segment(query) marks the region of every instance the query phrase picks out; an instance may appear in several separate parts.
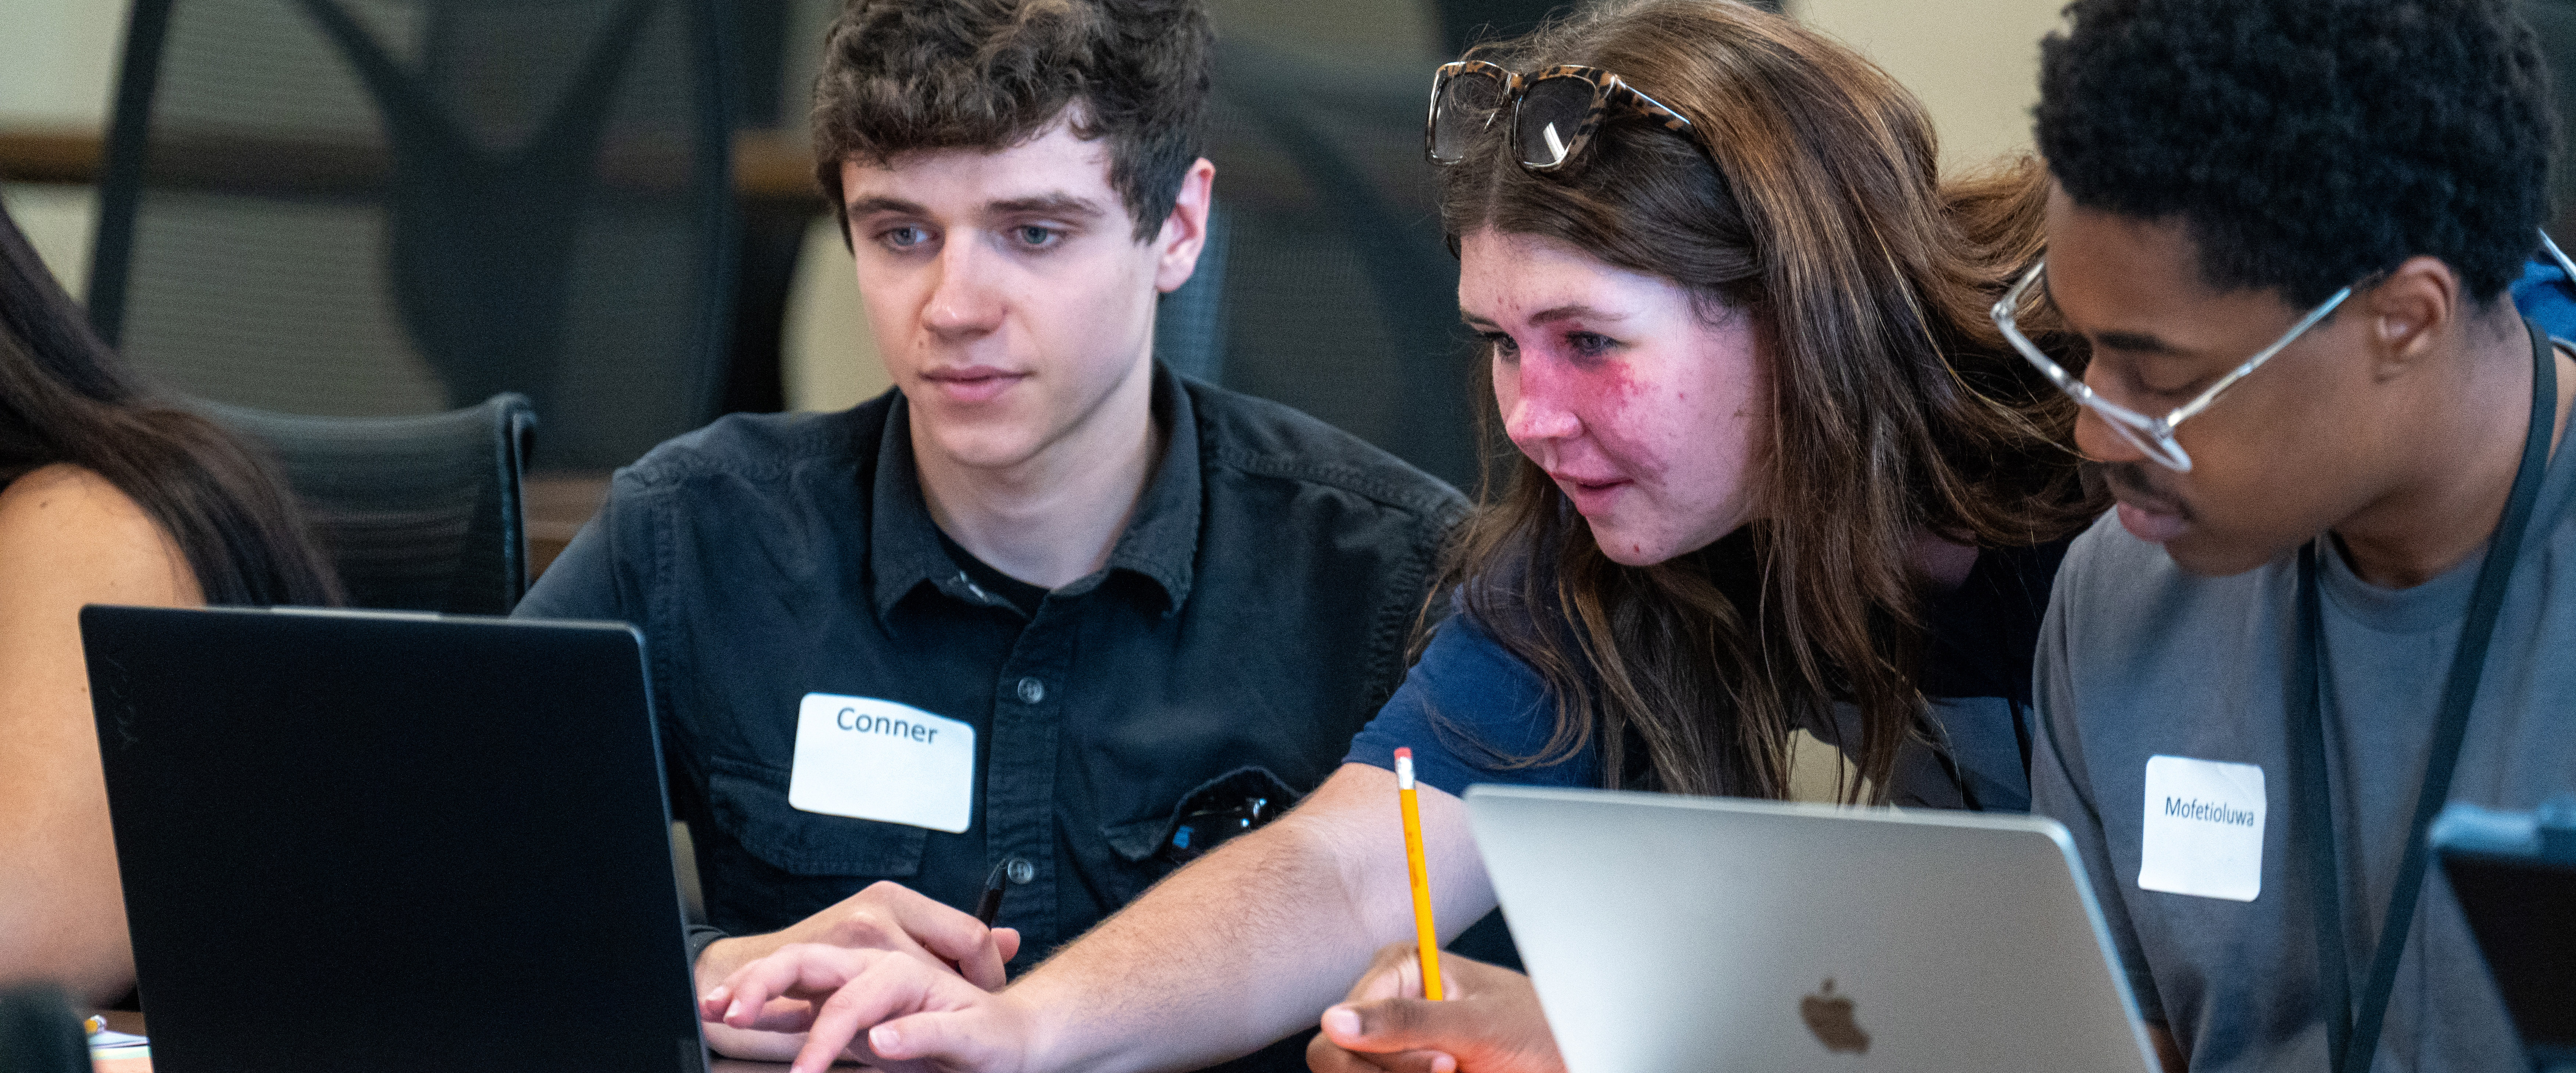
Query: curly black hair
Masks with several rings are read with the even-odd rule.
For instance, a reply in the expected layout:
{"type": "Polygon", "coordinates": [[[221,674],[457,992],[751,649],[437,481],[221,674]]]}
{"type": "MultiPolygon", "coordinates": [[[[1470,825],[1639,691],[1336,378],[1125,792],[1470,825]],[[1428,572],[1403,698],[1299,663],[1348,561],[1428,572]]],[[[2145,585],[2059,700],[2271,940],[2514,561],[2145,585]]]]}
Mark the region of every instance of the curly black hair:
{"type": "Polygon", "coordinates": [[[2421,254],[2445,261],[2481,303],[2501,296],[2537,244],[2536,229],[2548,215],[2548,181],[2557,130],[2543,57],[2533,34],[2505,0],[2077,0],[2066,9],[2072,28],[2044,40],[2035,138],[2054,176],[2077,205],[2135,218],[2183,220],[2198,249],[2202,279],[2219,290],[2276,290],[2293,305],[2313,305],[2347,285],[2421,254]]]}

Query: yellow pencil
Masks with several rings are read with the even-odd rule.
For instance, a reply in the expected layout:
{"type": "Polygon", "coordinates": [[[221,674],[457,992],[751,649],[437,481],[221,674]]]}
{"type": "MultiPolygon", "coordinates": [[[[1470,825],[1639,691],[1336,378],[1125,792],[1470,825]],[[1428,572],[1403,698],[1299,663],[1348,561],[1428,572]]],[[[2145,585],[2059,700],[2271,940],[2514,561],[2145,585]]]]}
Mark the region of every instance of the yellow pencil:
{"type": "Polygon", "coordinates": [[[1438,942],[1424,852],[1411,752],[1410,748],[1398,748],[1394,753],[1417,936],[1418,950],[1426,1000],[1438,1001],[1444,999],[1438,957],[1438,942]]]}

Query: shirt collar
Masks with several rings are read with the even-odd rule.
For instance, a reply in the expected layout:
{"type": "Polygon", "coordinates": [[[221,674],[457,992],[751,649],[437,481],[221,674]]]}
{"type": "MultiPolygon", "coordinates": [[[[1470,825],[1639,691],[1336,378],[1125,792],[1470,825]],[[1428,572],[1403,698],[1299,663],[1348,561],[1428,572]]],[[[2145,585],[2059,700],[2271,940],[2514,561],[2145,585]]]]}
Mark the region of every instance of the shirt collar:
{"type": "MultiPolygon", "coordinates": [[[[1178,376],[1158,363],[1152,369],[1151,417],[1164,432],[1164,448],[1136,509],[1112,550],[1106,569],[1057,590],[1076,597],[1098,586],[1111,571],[1127,570],[1158,585],[1164,595],[1166,616],[1184,604],[1192,584],[1201,517],[1200,447],[1193,406],[1178,376]]],[[[870,560],[875,607],[881,617],[920,584],[963,583],[962,572],[941,546],[923,494],[910,435],[907,401],[898,390],[889,409],[878,450],[871,509],[870,560]]]]}

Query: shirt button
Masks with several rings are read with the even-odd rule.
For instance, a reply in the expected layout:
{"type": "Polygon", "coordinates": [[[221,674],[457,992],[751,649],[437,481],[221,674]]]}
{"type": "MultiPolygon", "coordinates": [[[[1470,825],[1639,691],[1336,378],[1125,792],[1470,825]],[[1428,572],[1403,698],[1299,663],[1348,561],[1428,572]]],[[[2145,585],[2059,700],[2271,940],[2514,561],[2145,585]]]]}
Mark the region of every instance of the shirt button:
{"type": "Polygon", "coordinates": [[[1045,695],[1045,687],[1036,677],[1023,677],[1017,683],[1016,692],[1019,699],[1025,704],[1035,705],[1041,702],[1045,695]]]}
{"type": "Polygon", "coordinates": [[[1035,872],[1034,865],[1025,858],[1013,857],[1005,862],[1005,875],[1009,882],[1015,885],[1026,885],[1034,879],[1035,872]]]}

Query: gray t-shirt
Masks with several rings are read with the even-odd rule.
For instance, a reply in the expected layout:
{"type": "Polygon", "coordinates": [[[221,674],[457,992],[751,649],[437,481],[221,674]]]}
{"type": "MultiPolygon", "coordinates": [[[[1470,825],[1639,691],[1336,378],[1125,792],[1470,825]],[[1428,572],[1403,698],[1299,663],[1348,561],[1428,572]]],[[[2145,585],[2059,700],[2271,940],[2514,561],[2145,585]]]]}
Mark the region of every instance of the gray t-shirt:
{"type": "MultiPolygon", "coordinates": [[[[2291,839],[2300,801],[2289,777],[2293,757],[2287,697],[2297,618],[2295,556],[2231,578],[2196,578],[2107,515],[2075,542],[2058,577],[2035,662],[2040,732],[2032,752],[2033,808],[2071,829],[2145,1018],[2167,1022],[2195,1070],[2327,1070],[2308,850],[2291,839]]],[[[2483,552],[2430,582],[2401,591],[2372,587],[2334,550],[2321,559],[2326,740],[2351,988],[2362,988],[2389,900],[2449,668],[2483,552]]],[[[2524,811],[2576,784],[2576,512],[2569,510],[2575,465],[2556,462],[2548,473],[2498,623],[2450,799],[2524,811]]],[[[2393,987],[2375,1070],[2521,1070],[2513,1029],[2438,867],[2432,871],[2393,987]]]]}

